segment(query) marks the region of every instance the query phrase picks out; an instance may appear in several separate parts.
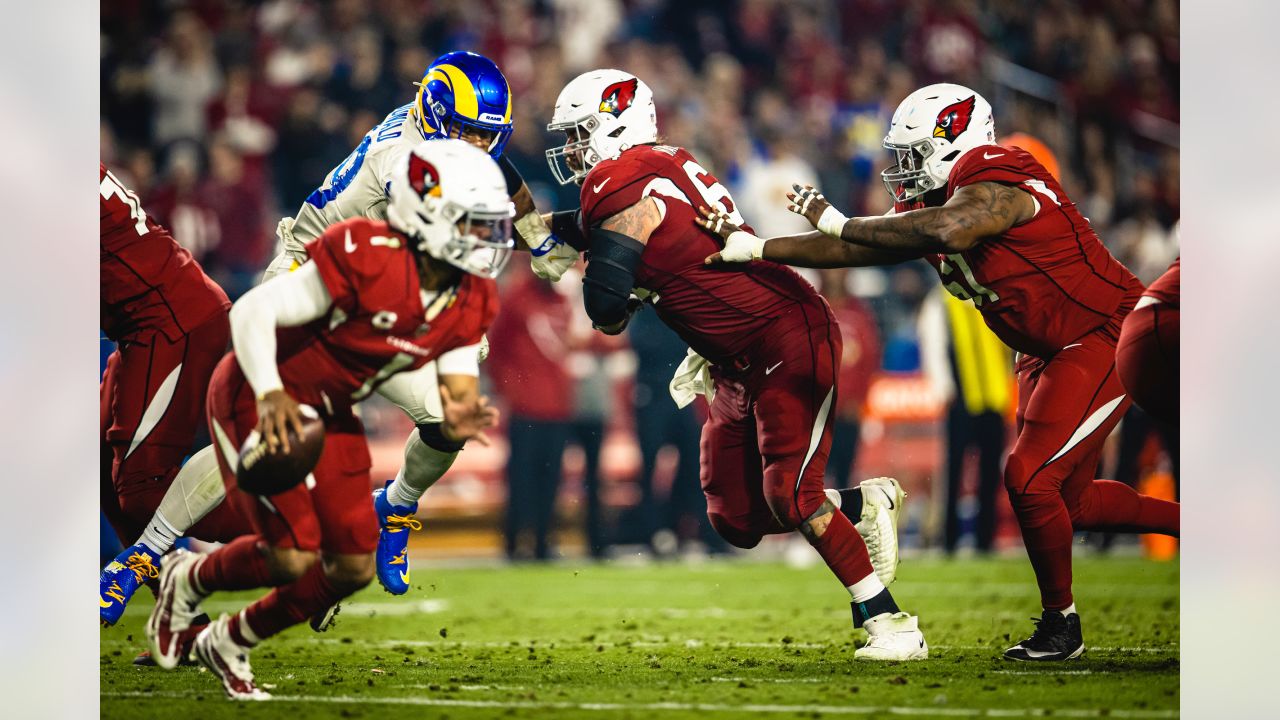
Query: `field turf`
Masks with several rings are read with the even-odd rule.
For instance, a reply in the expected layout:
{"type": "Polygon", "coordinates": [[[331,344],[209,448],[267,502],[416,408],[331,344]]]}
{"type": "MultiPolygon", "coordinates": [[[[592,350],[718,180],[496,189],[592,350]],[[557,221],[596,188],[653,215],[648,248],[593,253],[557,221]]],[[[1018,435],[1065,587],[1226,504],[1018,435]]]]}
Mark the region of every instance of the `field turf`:
{"type": "MultiPolygon", "coordinates": [[[[101,632],[101,705],[103,718],[202,720],[221,718],[385,718],[395,714],[434,718],[728,718],[908,716],[919,717],[1177,717],[1179,689],[1178,565],[1127,558],[1076,558],[1076,594],[1088,649],[1082,660],[1050,666],[1011,663],[998,658],[1006,645],[1030,632],[1038,607],[1032,574],[1026,560],[904,560],[893,590],[903,608],[919,614],[932,654],[919,663],[855,663],[848,597],[824,567],[795,569],[773,563],[725,562],[631,566],[588,564],[467,568],[415,567],[416,591],[395,599],[374,585],[351,600],[330,632],[319,636],[303,626],[271,640],[251,657],[258,680],[277,696],[270,703],[230,703],[209,673],[188,666],[169,672],[132,666],[131,659],[144,645],[142,626],[151,605],[150,593],[141,592],[119,626],[101,632]]],[[[206,604],[210,613],[234,611],[254,595],[223,595],[206,604]]]]}

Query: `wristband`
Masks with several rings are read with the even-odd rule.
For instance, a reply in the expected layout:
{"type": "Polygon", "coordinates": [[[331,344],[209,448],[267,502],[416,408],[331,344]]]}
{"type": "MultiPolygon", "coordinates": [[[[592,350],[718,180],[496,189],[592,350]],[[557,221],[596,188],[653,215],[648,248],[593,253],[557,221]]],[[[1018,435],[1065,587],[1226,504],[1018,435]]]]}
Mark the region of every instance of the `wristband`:
{"type": "Polygon", "coordinates": [[[824,211],[820,217],[816,225],[817,229],[825,234],[835,237],[840,237],[844,226],[847,222],[849,218],[844,215],[833,206],[829,205],[824,211]]]}
{"type": "Polygon", "coordinates": [[[547,239],[552,233],[539,213],[532,211],[515,220],[514,227],[530,250],[536,256],[540,256],[550,249],[540,250],[547,239]]]}

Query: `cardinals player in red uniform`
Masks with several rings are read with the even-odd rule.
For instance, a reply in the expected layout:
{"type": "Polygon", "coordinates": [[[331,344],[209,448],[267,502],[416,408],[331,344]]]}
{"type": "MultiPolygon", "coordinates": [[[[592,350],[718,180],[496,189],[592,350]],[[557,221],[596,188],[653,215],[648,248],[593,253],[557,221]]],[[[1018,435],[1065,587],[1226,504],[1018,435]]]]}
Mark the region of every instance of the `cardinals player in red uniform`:
{"type": "Polygon", "coordinates": [[[854,654],[862,659],[907,660],[927,658],[927,646],[914,617],[900,611],[884,582],[893,578],[897,539],[887,510],[901,507],[901,490],[892,479],[853,493],[863,506],[853,517],[867,519],[867,533],[881,543],[892,543],[891,562],[878,577],[861,534],[839,506],[841,495],[824,493],[823,477],[831,440],[831,415],[842,348],[841,334],[828,304],[793,270],[770,262],[729,270],[706,267],[702,260],[720,247],[716,236],[697,226],[696,205],[714,205],[742,225],[742,219],[727,189],[686,150],[658,143],[652,91],[635,76],[616,70],[595,70],[577,77],[561,91],[549,131],[565,133],[567,144],[547,151],[548,159],[558,179],[581,184],[581,235],[574,240],[590,253],[584,280],[584,306],[596,327],[609,335],[622,332],[642,297],[692,349],[672,389],[685,403],[693,399],[682,379],[698,378],[711,410],[702,435],[702,484],[712,525],[729,543],[742,548],[754,548],[766,534],[801,531],[852,596],[854,624],[868,631],[869,642],[854,654]]]}
{"type": "Polygon", "coordinates": [[[1008,659],[1050,661],[1077,658],[1085,647],[1071,591],[1071,544],[1073,529],[1172,534],[1179,533],[1179,505],[1143,496],[1121,483],[1093,479],[1103,441],[1125,412],[1130,401],[1115,372],[1115,352],[1122,322],[1143,293],[1141,283],[1108,252],[1055,179],[1025,150],[994,145],[994,122],[990,106],[975,92],[959,85],[937,84],[913,92],[898,106],[884,142],[898,160],[882,177],[896,201],[893,214],[874,218],[846,218],[811,187],[796,187],[790,208],[810,220],[819,232],[761,241],[717,209],[706,210],[704,224],[726,238],[725,250],[708,258],[708,263],[765,260],[810,267],[882,265],[922,257],[932,264],[950,293],[973,302],[996,335],[1020,354],[1015,367],[1019,384],[1018,437],[1006,464],[1005,481],[1041,591],[1043,613],[1032,636],[1005,651],[1008,659]]]}
{"type": "Polygon", "coordinates": [[[1177,438],[1180,403],[1179,379],[1180,365],[1180,258],[1148,288],[1124,321],[1117,350],[1117,369],[1120,379],[1134,401],[1160,423],[1177,438]]]}
{"type": "MultiPolygon", "coordinates": [[[[211,541],[227,541],[248,530],[248,525],[229,508],[193,517],[180,496],[162,506],[162,499],[191,448],[204,413],[206,388],[215,365],[225,352],[229,338],[228,297],[174,238],[146,214],[137,197],[100,163],[101,330],[119,347],[109,358],[99,391],[102,462],[100,497],[102,508],[122,543],[133,543],[103,570],[100,580],[100,619],[106,626],[116,623],[139,584],[158,575],[159,558],[167,552],[178,535],[172,523],[191,528],[192,536],[211,541]]],[[[211,490],[197,486],[195,491],[221,493],[221,485],[211,490]]]]}
{"type": "Polygon", "coordinates": [[[413,373],[434,359],[450,369],[454,385],[439,385],[444,412],[443,432],[449,439],[487,441],[481,432],[496,421],[497,413],[478,392],[477,344],[498,310],[495,277],[509,256],[512,207],[501,171],[487,154],[461,140],[423,141],[403,158],[391,187],[387,222],[358,218],[337,223],[306,247],[310,261],[249,291],[230,312],[234,350],[217,366],[209,392],[209,423],[228,495],[254,523],[256,531],[206,556],[179,552],[162,569],[160,596],[146,628],[156,662],[167,669],[176,665],[180,643],[203,599],[213,592],[274,586],[272,592],[235,615],[214,621],[194,639],[195,653],[235,700],[268,697],[255,685],[248,659],[249,650],[266,638],[322,612],[371,581],[379,528],[370,497],[370,455],[354,405],[398,373],[413,373]],[[270,497],[251,496],[233,486],[239,447],[256,427],[273,452],[287,446],[286,427],[301,430],[301,402],[323,418],[326,435],[322,456],[307,481],[270,497]]]}

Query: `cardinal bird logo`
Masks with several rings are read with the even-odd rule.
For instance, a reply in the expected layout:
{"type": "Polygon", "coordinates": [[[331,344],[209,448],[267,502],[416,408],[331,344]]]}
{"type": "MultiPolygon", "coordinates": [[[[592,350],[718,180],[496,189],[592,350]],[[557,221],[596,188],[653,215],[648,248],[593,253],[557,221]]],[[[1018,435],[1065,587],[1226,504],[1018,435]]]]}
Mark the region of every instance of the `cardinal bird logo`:
{"type": "Polygon", "coordinates": [[[616,117],[631,106],[637,92],[638,78],[631,78],[610,85],[604,89],[598,111],[609,113],[616,117]]]}
{"type": "Polygon", "coordinates": [[[415,153],[410,155],[409,164],[409,177],[414,191],[421,197],[431,196],[440,197],[439,177],[438,170],[430,163],[415,153]]]}
{"type": "Polygon", "coordinates": [[[933,137],[943,137],[949,141],[953,141],[966,130],[970,123],[976,103],[976,95],[967,99],[959,101],[943,109],[937,117],[933,137]]]}

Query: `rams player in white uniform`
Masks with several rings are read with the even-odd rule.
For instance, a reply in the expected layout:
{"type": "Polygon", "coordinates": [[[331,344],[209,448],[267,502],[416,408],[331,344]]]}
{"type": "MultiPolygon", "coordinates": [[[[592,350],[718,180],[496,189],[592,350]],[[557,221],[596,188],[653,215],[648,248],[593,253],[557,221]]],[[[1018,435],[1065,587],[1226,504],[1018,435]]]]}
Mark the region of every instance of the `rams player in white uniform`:
{"type": "MultiPolygon", "coordinates": [[[[576,224],[571,212],[540,215],[522,178],[502,153],[513,129],[511,94],[504,76],[493,62],[478,54],[460,51],[439,56],[427,70],[413,102],[396,109],[366,134],[357,147],[327,175],[322,185],[306,198],[295,218],[284,218],[276,229],[282,249],[263,275],[265,280],[292,269],[306,260],[305,246],[333,223],[357,216],[385,219],[391,176],[396,162],[422,140],[449,137],[462,139],[494,155],[502,169],[516,209],[515,227],[519,246],[530,249],[532,269],[541,278],[556,282],[579,256],[552,231],[575,232],[576,224]]],[[[442,413],[437,385],[453,376],[478,377],[478,363],[488,351],[484,343],[447,353],[418,372],[396,375],[377,391],[406,411],[417,425],[406,444],[404,464],[396,478],[373,494],[382,530],[376,559],[378,580],[389,593],[402,594],[408,591],[409,573],[406,550],[409,530],[421,528],[415,517],[419,497],[449,469],[463,443],[446,437],[441,426],[442,413]]],[[[162,502],[151,525],[159,530],[160,540],[147,536],[157,556],[222,500],[221,479],[210,446],[189,459],[162,502]]],[[[123,602],[102,605],[102,622],[112,625],[140,582],[122,563],[111,563],[100,578],[102,589],[114,583],[129,590],[123,602]]],[[[328,618],[316,620],[323,627],[328,618]]]]}

